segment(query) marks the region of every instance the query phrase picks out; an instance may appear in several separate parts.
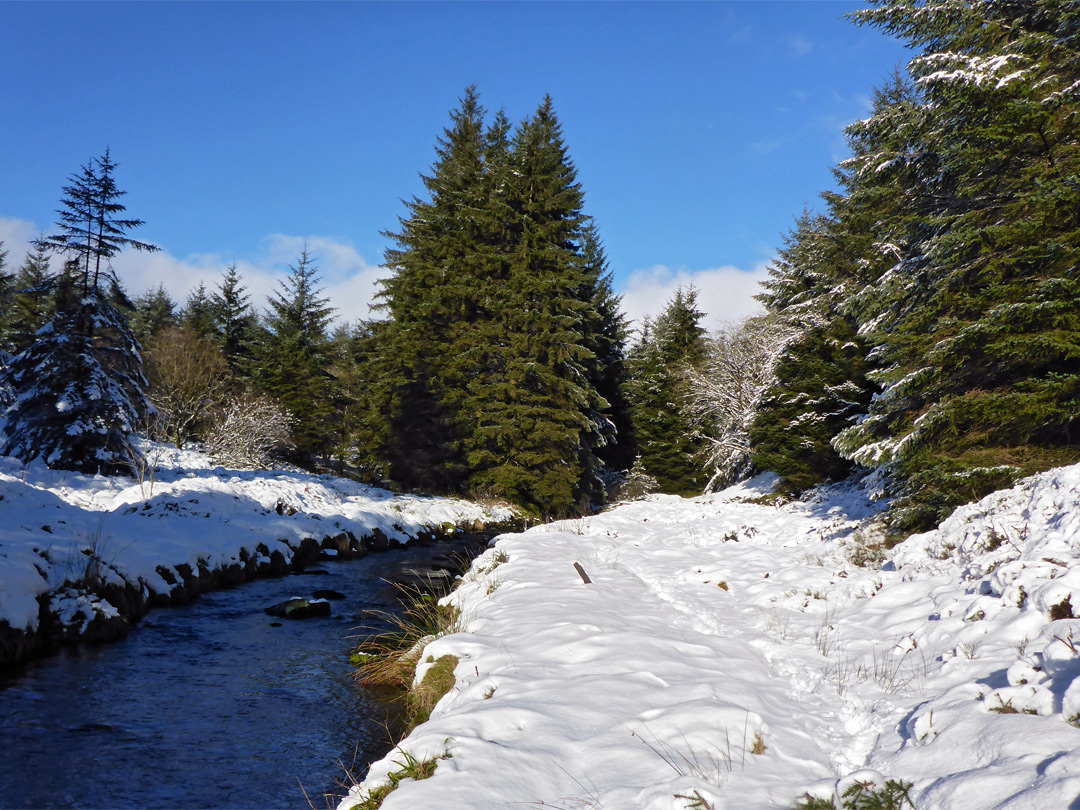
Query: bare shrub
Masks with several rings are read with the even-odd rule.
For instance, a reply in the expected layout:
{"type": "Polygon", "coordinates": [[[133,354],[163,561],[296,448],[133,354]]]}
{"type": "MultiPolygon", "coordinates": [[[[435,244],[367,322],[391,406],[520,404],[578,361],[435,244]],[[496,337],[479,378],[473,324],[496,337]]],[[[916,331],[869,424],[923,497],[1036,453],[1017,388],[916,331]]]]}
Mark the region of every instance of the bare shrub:
{"type": "Polygon", "coordinates": [[[246,391],[231,398],[215,412],[205,436],[205,443],[210,456],[216,463],[241,468],[265,469],[272,466],[274,458],[287,451],[293,419],[281,405],[268,396],[246,391]]]}
{"type": "Polygon", "coordinates": [[[157,476],[161,469],[162,460],[165,456],[165,446],[156,440],[161,434],[161,420],[159,414],[155,413],[144,416],[141,432],[143,439],[134,434],[126,436],[124,446],[127,458],[125,465],[129,467],[132,478],[139,484],[141,494],[145,498],[153,497],[157,476]]]}
{"type": "Polygon", "coordinates": [[[149,396],[159,412],[159,430],[180,449],[195,436],[200,425],[212,408],[219,403],[228,385],[228,366],[224,355],[210,340],[200,337],[189,329],[169,328],[159,333],[150,341],[148,359],[149,396]]]}
{"type": "Polygon", "coordinates": [[[705,363],[699,369],[687,368],[688,392],[683,408],[695,427],[696,434],[707,442],[705,463],[711,474],[707,492],[718,483],[733,479],[749,466],[750,452],[748,433],[762,395],[775,380],[774,367],[783,349],[797,332],[771,315],[749,319],[722,329],[711,337],[705,363]]]}

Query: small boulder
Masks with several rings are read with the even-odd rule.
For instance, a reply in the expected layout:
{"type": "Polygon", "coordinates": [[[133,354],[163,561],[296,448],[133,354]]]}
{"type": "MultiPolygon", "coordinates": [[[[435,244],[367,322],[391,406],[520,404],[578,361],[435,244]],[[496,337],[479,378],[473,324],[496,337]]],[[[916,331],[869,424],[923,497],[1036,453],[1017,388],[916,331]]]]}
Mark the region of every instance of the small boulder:
{"type": "Polygon", "coordinates": [[[323,589],[313,591],[313,597],[316,599],[329,600],[333,601],[346,599],[345,595],[337,591],[328,589],[323,589]]]}
{"type": "Polygon", "coordinates": [[[331,611],[329,601],[317,599],[311,601],[301,598],[294,598],[265,609],[264,612],[272,616],[289,619],[304,619],[330,615],[331,611]]]}

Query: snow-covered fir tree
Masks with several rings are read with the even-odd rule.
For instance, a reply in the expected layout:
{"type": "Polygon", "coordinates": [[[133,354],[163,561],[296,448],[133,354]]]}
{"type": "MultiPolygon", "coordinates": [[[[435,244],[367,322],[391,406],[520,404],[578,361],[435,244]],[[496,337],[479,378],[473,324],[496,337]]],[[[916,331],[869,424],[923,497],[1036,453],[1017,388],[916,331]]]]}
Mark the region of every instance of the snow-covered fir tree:
{"type": "Polygon", "coordinates": [[[121,473],[129,468],[132,451],[129,438],[152,407],[146,397],[139,344],[114,300],[120,291],[109,260],[125,247],[151,252],[157,247],[129,238],[126,233],[142,224],[140,220],[120,218],[125,209],[114,177],[115,165],[107,152],[86,164],[64,187],[57,233],[41,240],[39,245],[67,255],[65,269],[48,280],[56,314],[35,333],[33,342],[12,360],[7,378],[13,390],[0,452],[27,460],[41,457],[50,467],[91,472],[121,473]]]}

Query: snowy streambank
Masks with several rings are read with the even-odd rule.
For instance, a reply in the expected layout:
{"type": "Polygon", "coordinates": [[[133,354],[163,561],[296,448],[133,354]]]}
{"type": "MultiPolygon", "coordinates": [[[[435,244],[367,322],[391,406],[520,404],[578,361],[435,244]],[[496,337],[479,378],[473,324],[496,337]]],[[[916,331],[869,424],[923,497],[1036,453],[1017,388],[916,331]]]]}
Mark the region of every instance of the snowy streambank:
{"type": "Polygon", "coordinates": [[[453,499],[403,496],[343,479],[286,471],[262,472],[238,471],[215,467],[200,453],[152,449],[161,468],[153,482],[54,471],[37,464],[27,467],[14,458],[0,458],[0,665],[11,664],[56,641],[110,637],[124,633],[127,618],[139,616],[151,604],[184,601],[200,591],[269,574],[282,574],[321,558],[360,555],[368,548],[510,520],[512,511],[453,499]]]}
{"type": "Polygon", "coordinates": [[[1079,807],[1080,799],[1080,670],[1080,605],[1080,466],[1049,472],[958,511],[939,530],[910,538],[882,561],[859,568],[874,537],[860,522],[872,514],[855,490],[834,490],[811,502],[775,507],[752,503],[765,481],[690,500],[661,497],[620,507],[590,519],[554,524],[499,538],[449,598],[461,609],[468,630],[430,643],[423,659],[457,656],[456,685],[422,724],[339,805],[347,810],[411,761],[441,758],[431,779],[402,781],[383,808],[585,807],[614,809],[791,808],[803,796],[832,797],[840,778],[908,781],[916,808],[959,810],[1079,807]],[[573,566],[577,561],[593,582],[586,585],[573,566]]]}

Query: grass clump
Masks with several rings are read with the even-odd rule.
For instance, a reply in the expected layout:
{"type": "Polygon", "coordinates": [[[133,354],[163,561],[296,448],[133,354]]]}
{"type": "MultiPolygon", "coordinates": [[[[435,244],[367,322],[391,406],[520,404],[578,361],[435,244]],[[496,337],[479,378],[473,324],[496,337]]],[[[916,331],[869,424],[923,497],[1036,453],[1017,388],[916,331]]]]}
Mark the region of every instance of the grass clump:
{"type": "Polygon", "coordinates": [[[750,749],[750,753],[754,755],[763,755],[767,749],[767,745],[765,743],[764,738],[760,731],[756,731],[750,749]]]}
{"type": "Polygon", "coordinates": [[[704,798],[698,790],[694,790],[687,794],[675,794],[673,798],[686,800],[689,803],[685,806],[687,810],[715,810],[715,805],[704,798]]]}
{"type": "Polygon", "coordinates": [[[886,561],[888,551],[894,547],[903,539],[902,535],[889,533],[886,527],[879,522],[874,522],[856,530],[853,535],[847,549],[847,560],[851,565],[861,568],[877,568],[886,561]]]}
{"type": "MultiPolygon", "coordinates": [[[[905,783],[901,780],[888,780],[883,787],[878,788],[871,782],[855,782],[843,793],[840,810],[903,810],[907,808],[914,810],[915,806],[909,795],[913,783],[905,783]]],[[[812,797],[808,795],[796,806],[796,810],[837,810],[834,799],[812,797]]]]}
{"type": "Polygon", "coordinates": [[[403,586],[398,586],[403,609],[396,613],[374,611],[369,614],[388,628],[363,640],[349,660],[357,667],[357,680],[364,686],[396,690],[404,700],[406,732],[426,721],[435,705],[456,683],[454,671],[459,659],[449,655],[442,657],[429,668],[420,683],[414,683],[418,664],[427,645],[438,638],[459,631],[461,624],[459,611],[455,607],[439,604],[437,597],[403,586]]]}
{"type": "Polygon", "coordinates": [[[400,766],[398,770],[390,772],[387,776],[389,781],[385,784],[369,789],[365,798],[357,804],[352,805],[352,810],[378,810],[387,796],[397,789],[401,783],[409,779],[417,781],[429,778],[434,775],[439,760],[449,758],[450,754],[446,753],[441,756],[424,760],[418,760],[407,752],[403,752],[404,762],[394,760],[395,764],[400,766]]]}
{"type": "Polygon", "coordinates": [[[369,686],[410,689],[424,648],[432,641],[442,636],[458,632],[460,625],[459,611],[452,606],[441,605],[434,596],[403,586],[398,586],[403,610],[398,613],[373,611],[368,614],[390,628],[367,638],[360,643],[351,659],[357,665],[357,676],[360,683],[369,686]]]}

